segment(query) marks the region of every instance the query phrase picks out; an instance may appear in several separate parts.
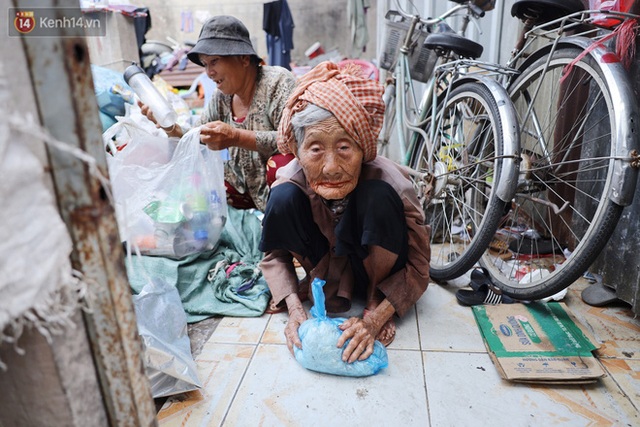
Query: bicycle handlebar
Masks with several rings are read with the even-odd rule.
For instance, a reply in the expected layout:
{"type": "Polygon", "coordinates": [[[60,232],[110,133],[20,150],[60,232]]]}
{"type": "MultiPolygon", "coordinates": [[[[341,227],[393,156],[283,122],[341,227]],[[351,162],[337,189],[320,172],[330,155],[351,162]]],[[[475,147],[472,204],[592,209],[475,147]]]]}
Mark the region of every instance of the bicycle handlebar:
{"type": "Polygon", "coordinates": [[[465,11],[465,12],[469,18],[477,19],[482,18],[485,14],[484,10],[483,10],[471,2],[467,2],[464,4],[459,4],[448,10],[438,17],[434,18],[422,18],[417,14],[413,15],[405,11],[400,5],[399,0],[394,0],[398,14],[405,18],[410,20],[417,19],[424,25],[431,26],[436,24],[456,14],[461,11],[465,11]]]}

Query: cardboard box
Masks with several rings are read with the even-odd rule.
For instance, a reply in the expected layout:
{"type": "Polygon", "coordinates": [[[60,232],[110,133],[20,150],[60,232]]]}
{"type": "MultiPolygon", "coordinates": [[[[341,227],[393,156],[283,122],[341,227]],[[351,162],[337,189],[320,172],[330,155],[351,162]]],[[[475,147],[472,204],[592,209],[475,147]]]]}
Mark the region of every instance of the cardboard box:
{"type": "Polygon", "coordinates": [[[504,379],[516,382],[558,384],[595,382],[606,374],[592,352],[597,349],[587,331],[583,329],[569,311],[565,304],[553,302],[547,303],[536,303],[526,304],[480,305],[472,307],[475,318],[492,361],[504,379]]]}

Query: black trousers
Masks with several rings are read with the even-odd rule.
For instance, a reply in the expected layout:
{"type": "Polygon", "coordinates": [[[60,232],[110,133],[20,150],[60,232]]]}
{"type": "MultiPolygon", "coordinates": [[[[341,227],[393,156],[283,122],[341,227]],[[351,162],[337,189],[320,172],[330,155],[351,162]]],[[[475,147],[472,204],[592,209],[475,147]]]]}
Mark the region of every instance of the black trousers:
{"type": "Polygon", "coordinates": [[[356,289],[366,289],[369,279],[364,267],[363,261],[368,255],[369,244],[379,246],[397,255],[398,259],[392,269],[392,275],[406,266],[408,249],[408,231],[402,202],[396,191],[386,182],[379,180],[365,180],[359,184],[351,194],[345,211],[335,226],[336,244],[335,248],[330,248],[328,240],[321,232],[319,227],[314,221],[309,198],[299,187],[291,183],[285,183],[272,188],[263,220],[263,231],[260,246],[261,252],[279,249],[298,254],[310,260],[314,267],[330,251],[335,251],[335,255],[348,256],[354,275],[356,289]]]}

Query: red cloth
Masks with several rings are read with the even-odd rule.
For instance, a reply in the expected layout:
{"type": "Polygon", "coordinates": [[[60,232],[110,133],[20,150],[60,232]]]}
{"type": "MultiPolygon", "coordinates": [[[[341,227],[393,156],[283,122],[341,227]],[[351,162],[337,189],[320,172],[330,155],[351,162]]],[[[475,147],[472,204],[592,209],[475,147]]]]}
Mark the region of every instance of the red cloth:
{"type": "Polygon", "coordinates": [[[284,166],[296,157],[292,154],[275,154],[267,161],[266,168],[267,166],[266,177],[268,186],[271,187],[276,178],[276,173],[278,169],[284,166]]]}
{"type": "MultiPolygon", "coordinates": [[[[237,209],[247,209],[256,208],[256,205],[250,195],[239,193],[232,185],[225,181],[225,184],[227,196],[227,203],[231,206],[237,209]]],[[[268,159],[266,166],[266,178],[267,184],[270,188],[276,178],[276,173],[278,169],[284,166],[296,157],[292,154],[275,154],[268,159]]]]}

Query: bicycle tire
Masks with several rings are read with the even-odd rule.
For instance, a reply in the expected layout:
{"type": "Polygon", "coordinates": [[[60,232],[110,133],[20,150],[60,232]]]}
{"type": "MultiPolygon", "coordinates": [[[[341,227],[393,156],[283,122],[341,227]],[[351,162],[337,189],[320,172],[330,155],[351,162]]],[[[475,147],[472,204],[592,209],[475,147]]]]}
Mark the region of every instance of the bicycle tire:
{"type": "Polygon", "coordinates": [[[611,92],[599,63],[588,55],[576,62],[564,83],[560,83],[561,72],[583,52],[580,48],[564,46],[551,53],[547,53],[525,68],[508,88],[520,121],[522,161],[518,189],[512,203],[511,210],[500,228],[503,241],[509,241],[509,249],[513,255],[511,259],[487,252],[480,260],[480,264],[489,270],[495,284],[507,295],[522,300],[534,300],[549,297],[568,287],[585,272],[601,252],[615,228],[624,207],[611,201],[616,137],[611,92]]]}
{"type": "Polygon", "coordinates": [[[432,171],[435,177],[432,198],[424,208],[427,223],[431,226],[431,251],[430,274],[434,280],[443,281],[461,276],[475,264],[485,251],[495,233],[507,203],[497,196],[494,182],[498,182],[502,172],[504,133],[501,115],[496,99],[485,85],[478,82],[462,84],[451,90],[450,94],[442,99],[436,115],[427,125],[426,133],[430,132],[430,123],[435,123],[435,135],[433,142],[433,153],[427,153],[428,145],[420,137],[410,157],[410,166],[418,171],[432,171]]]}

